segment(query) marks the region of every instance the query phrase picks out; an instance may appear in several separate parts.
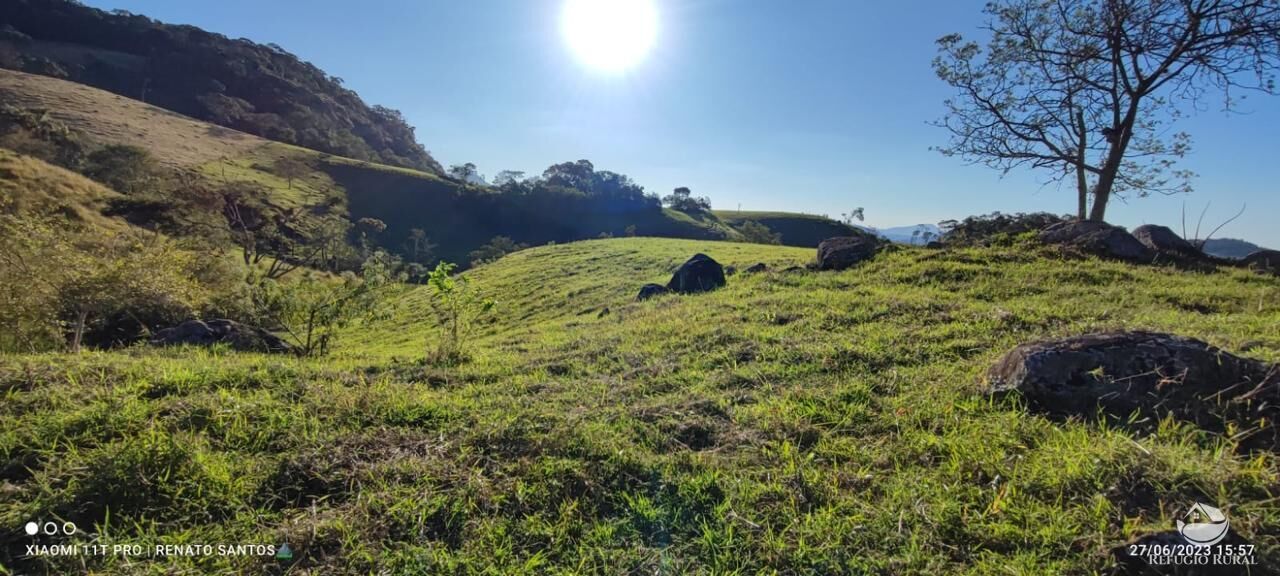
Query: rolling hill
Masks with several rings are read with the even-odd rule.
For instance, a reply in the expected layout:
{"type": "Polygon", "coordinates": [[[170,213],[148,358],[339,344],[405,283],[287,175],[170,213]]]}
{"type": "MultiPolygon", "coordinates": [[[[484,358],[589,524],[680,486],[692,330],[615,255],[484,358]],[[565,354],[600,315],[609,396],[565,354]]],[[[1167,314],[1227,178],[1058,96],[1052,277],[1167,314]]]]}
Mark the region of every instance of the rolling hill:
{"type": "Polygon", "coordinates": [[[733,226],[739,226],[745,222],[752,221],[767,226],[771,231],[781,234],[782,245],[801,247],[816,247],[821,241],[832,237],[856,234],[856,228],[824,216],[790,212],[770,211],[715,210],[714,214],[723,221],[733,226]]]}
{"type": "Polygon", "coordinates": [[[1240,259],[1264,248],[1244,240],[1231,238],[1211,238],[1203,243],[1202,249],[1207,253],[1218,257],[1240,259]]]}
{"type": "Polygon", "coordinates": [[[69,0],[11,0],[0,5],[0,66],[71,80],[158,105],[195,118],[276,140],[338,155],[440,173],[442,168],[417,141],[413,130],[395,110],[367,105],[355,92],[342,86],[342,81],[275,45],[263,45],[244,39],[233,39],[189,25],[170,25],[123,11],[106,12],[69,0]]]}
{"type": "Polygon", "coordinates": [[[926,244],[923,234],[929,234],[929,239],[935,239],[942,235],[942,231],[938,226],[933,224],[919,224],[917,225],[904,226],[885,228],[879,228],[875,230],[877,234],[893,242],[911,244],[926,244]]]}
{"type": "Polygon", "coordinates": [[[1273,457],[1234,453],[1230,441],[1169,419],[1145,435],[1117,426],[1046,420],[1013,401],[993,401],[979,393],[983,372],[999,355],[1020,342],[1102,329],[1169,330],[1268,361],[1280,361],[1280,286],[1275,278],[1230,268],[1210,273],[1064,257],[1036,246],[937,250],[903,247],[847,272],[782,271],[813,257],[810,249],[733,243],[627,237],[536,247],[471,270],[464,277],[500,303],[466,345],[472,361],[451,367],[421,361],[441,336],[426,287],[398,288],[382,318],[349,327],[331,357],[308,360],[200,349],[0,357],[0,475],[5,485],[0,521],[15,527],[32,518],[74,522],[101,544],[246,543],[274,547],[265,556],[127,557],[20,556],[20,531],[5,531],[2,564],[21,573],[218,572],[360,574],[733,573],[1091,574],[1111,571],[1110,549],[1137,534],[1170,529],[1177,509],[1203,498],[1230,503],[1231,528],[1254,544],[1260,566],[1280,562],[1280,507],[1273,494],[1280,472],[1273,457]],[[707,294],[634,301],[640,283],[665,280],[675,265],[697,251],[738,267],[764,261],[774,271],[732,276],[727,287],[707,294]],[[271,557],[283,542],[294,551],[288,562],[271,557]]]}
{"type": "Polygon", "coordinates": [[[394,252],[401,252],[412,228],[423,229],[436,246],[436,257],[466,264],[468,253],[496,236],[507,236],[519,243],[536,245],[627,233],[629,226],[637,235],[705,239],[736,239],[737,231],[714,219],[696,219],[676,211],[654,208],[573,212],[569,209],[579,195],[567,195],[562,206],[532,206],[486,188],[469,186],[426,172],[331,155],[270,140],[201,121],[102,90],[59,79],[0,69],[0,96],[11,105],[37,112],[66,126],[91,148],[123,143],[147,149],[164,166],[200,174],[210,183],[252,182],[266,192],[265,202],[287,209],[335,206],[353,221],[375,217],[388,225],[373,241],[394,252]],[[306,167],[305,173],[289,182],[272,167],[285,158],[296,160],[306,167]]]}

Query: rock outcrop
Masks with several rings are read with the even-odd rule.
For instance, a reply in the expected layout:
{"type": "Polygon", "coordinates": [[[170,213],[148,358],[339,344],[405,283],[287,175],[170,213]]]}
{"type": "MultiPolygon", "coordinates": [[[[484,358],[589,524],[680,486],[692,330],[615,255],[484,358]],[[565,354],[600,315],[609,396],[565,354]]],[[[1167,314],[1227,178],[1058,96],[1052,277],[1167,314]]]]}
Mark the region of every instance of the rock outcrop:
{"type": "Polygon", "coordinates": [[[1204,257],[1203,253],[1189,242],[1179,236],[1168,227],[1148,224],[1135,228],[1132,234],[1139,242],[1155,253],[1181,258],[1199,259],[1204,257]]]}
{"type": "Polygon", "coordinates": [[[197,346],[211,346],[217,344],[226,344],[238,351],[267,352],[271,353],[290,352],[292,346],[267,330],[224,319],[207,320],[188,320],[176,326],[157,331],[150,341],[150,345],[159,346],[192,345],[197,346]]]}
{"type": "Polygon", "coordinates": [[[688,294],[710,291],[725,285],[726,279],[723,267],[716,261],[707,255],[699,253],[693,256],[678,268],[665,288],[675,293],[688,294]]]}
{"type": "Polygon", "coordinates": [[[1268,250],[1264,249],[1251,253],[1242,260],[1243,265],[1252,269],[1276,275],[1280,275],[1280,251],[1276,250],[1268,250]]]}
{"type": "Polygon", "coordinates": [[[858,236],[846,236],[830,238],[821,242],[817,249],[817,267],[821,270],[843,270],[874,257],[880,247],[880,240],[867,234],[858,236]]]}
{"type": "Polygon", "coordinates": [[[1156,253],[1146,246],[1125,229],[1102,222],[1083,220],[1072,220],[1049,226],[1039,233],[1039,240],[1047,244],[1069,246],[1090,254],[1132,262],[1150,262],[1156,253]]]}
{"type": "Polygon", "coordinates": [[[1003,356],[987,373],[988,391],[993,394],[1020,393],[1031,410],[1059,416],[1091,418],[1099,412],[1122,420],[1135,411],[1158,418],[1168,414],[1210,430],[1221,431],[1226,421],[1234,421],[1242,431],[1257,428],[1246,437],[1249,447],[1263,446],[1275,449],[1278,438],[1275,426],[1280,416],[1280,368],[1256,360],[1239,357],[1194,339],[1167,334],[1146,332],[1111,332],[1020,345],[1003,356]]]}

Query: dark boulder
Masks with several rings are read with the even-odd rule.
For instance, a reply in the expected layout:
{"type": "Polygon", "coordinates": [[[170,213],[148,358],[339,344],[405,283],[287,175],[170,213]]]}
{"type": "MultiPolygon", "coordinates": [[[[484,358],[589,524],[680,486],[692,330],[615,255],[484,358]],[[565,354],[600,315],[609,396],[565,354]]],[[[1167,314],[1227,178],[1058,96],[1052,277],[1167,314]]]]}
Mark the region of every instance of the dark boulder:
{"type": "Polygon", "coordinates": [[[211,346],[217,344],[228,344],[233,350],[259,352],[288,352],[292,350],[289,344],[265,329],[246,325],[231,320],[218,319],[209,321],[189,320],[175,326],[157,331],[150,341],[150,345],[161,346],[188,345],[201,346],[211,346]]]}
{"type": "Polygon", "coordinates": [[[725,275],[730,276],[735,275],[738,271],[736,266],[731,265],[724,268],[725,275]]]}
{"type": "Polygon", "coordinates": [[[1085,220],[1072,220],[1052,225],[1040,232],[1039,240],[1047,244],[1070,246],[1090,254],[1132,262],[1150,262],[1154,257],[1154,252],[1123,228],[1102,222],[1085,220]]]}
{"type": "Polygon", "coordinates": [[[768,271],[768,266],[764,263],[757,263],[749,267],[744,270],[745,273],[760,273],[768,271]]]}
{"type": "Polygon", "coordinates": [[[1264,249],[1253,252],[1242,260],[1243,265],[1252,269],[1277,275],[1280,275],[1280,251],[1264,249]]]}
{"type": "Polygon", "coordinates": [[[1278,439],[1274,422],[1280,417],[1280,369],[1256,360],[1236,356],[1197,340],[1167,334],[1144,332],[1119,332],[1093,334],[1021,345],[1008,352],[987,373],[990,394],[1019,393],[1032,410],[1057,416],[1092,418],[1100,408],[1107,416],[1123,419],[1135,411],[1160,418],[1167,414],[1212,430],[1222,430],[1224,421],[1237,421],[1244,429],[1261,426],[1250,438],[1247,447],[1262,446],[1274,448],[1278,439]]]}
{"type": "Polygon", "coordinates": [[[637,296],[637,300],[646,300],[653,297],[668,293],[669,292],[667,288],[658,284],[651,283],[643,285],[637,296]]]}
{"type": "Polygon", "coordinates": [[[1147,248],[1157,253],[1186,258],[1195,258],[1202,257],[1203,253],[1189,242],[1179,236],[1168,227],[1148,224],[1134,229],[1132,235],[1147,248]]]}
{"type": "Polygon", "coordinates": [[[725,285],[726,281],[723,267],[716,261],[707,255],[699,253],[692,257],[678,268],[667,285],[667,289],[674,292],[685,294],[704,292],[716,289],[725,285]]]}
{"type": "Polygon", "coordinates": [[[880,240],[870,235],[860,235],[829,238],[821,242],[817,249],[817,267],[821,270],[843,270],[875,256],[880,247],[880,240]]]}

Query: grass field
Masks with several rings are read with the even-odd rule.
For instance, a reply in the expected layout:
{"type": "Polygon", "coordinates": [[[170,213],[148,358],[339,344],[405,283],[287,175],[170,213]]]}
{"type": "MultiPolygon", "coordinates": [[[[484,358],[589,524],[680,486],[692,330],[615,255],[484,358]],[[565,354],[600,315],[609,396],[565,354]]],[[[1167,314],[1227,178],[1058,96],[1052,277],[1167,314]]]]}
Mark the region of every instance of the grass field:
{"type": "Polygon", "coordinates": [[[855,270],[833,273],[780,271],[813,258],[812,250],[744,244],[636,238],[592,241],[529,249],[467,273],[500,304],[469,345],[473,361],[453,368],[420,361],[438,336],[424,287],[399,289],[386,319],[352,328],[329,358],[310,361],[201,349],[3,357],[0,361],[1,526],[16,527],[31,519],[70,519],[99,543],[290,543],[296,554],[289,564],[269,558],[20,557],[27,536],[6,531],[3,564],[10,573],[213,573],[646,574],[715,573],[1093,574],[1108,568],[1108,549],[1139,533],[1171,529],[1174,512],[1199,499],[1224,508],[1234,529],[1257,545],[1263,566],[1280,562],[1280,469],[1273,454],[1239,455],[1226,441],[1169,420],[1144,436],[1100,424],[1056,423],[980,394],[983,372],[1005,349],[1028,340],[1100,329],[1137,328],[1176,332],[1267,361],[1280,361],[1280,280],[1233,269],[1207,274],[1090,260],[1065,260],[1029,246],[966,250],[897,249],[855,270]],[[699,250],[739,268],[762,260],[775,271],[730,277],[729,286],[714,293],[633,301],[641,283],[665,280],[674,266],[699,250]]]}

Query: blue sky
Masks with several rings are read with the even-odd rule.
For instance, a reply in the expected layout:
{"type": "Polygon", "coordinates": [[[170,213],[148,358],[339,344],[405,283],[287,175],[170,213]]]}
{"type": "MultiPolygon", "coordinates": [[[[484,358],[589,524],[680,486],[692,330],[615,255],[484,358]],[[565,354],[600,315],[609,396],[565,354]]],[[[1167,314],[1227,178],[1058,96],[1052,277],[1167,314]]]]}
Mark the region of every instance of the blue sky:
{"type": "MultiPolygon", "coordinates": [[[[602,74],[578,64],[562,39],[558,23],[561,0],[363,0],[260,1],[89,0],[94,7],[126,9],[168,22],[192,24],[223,34],[277,44],[337,76],[369,102],[400,109],[436,158],[445,164],[474,161],[486,176],[506,168],[536,173],[555,162],[588,158],[598,167],[628,174],[649,190],[665,194],[675,186],[688,186],[720,208],[789,210],[838,216],[854,207],[865,206],[868,224],[884,227],[927,222],[993,211],[1074,212],[1074,192],[1043,185],[1036,172],[1019,172],[1006,175],[931,152],[928,147],[945,143],[945,133],[925,123],[939,117],[949,91],[931,72],[935,38],[947,33],[977,34],[983,2],[851,2],[847,0],[658,0],[658,40],[649,58],[623,75],[602,74]]],[[[1239,114],[1206,111],[1178,124],[1193,135],[1194,151],[1182,164],[1200,174],[1193,195],[1137,198],[1111,206],[1107,219],[1127,227],[1156,222],[1179,230],[1183,205],[1191,221],[1211,202],[1206,222],[1216,224],[1247,204],[1247,213],[1219,234],[1280,248],[1280,168],[1276,132],[1280,124],[1280,99],[1259,94],[1245,100],[1239,114]]]]}

